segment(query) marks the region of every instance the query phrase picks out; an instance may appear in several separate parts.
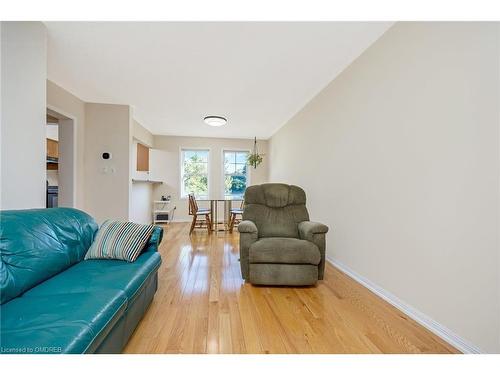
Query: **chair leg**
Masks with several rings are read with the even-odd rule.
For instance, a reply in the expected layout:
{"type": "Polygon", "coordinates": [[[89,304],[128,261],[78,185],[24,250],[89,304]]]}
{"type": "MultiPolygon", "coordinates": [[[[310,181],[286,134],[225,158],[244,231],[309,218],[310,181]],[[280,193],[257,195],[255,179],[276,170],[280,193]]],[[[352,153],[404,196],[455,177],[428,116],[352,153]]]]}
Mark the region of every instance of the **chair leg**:
{"type": "Polygon", "coordinates": [[[193,231],[196,224],[197,218],[197,216],[195,215],[193,215],[193,219],[190,229],[189,234],[191,235],[193,231]]]}
{"type": "Polygon", "coordinates": [[[206,216],[205,214],[207,228],[208,232],[208,234],[211,234],[211,226],[212,228],[210,216],[208,213],[206,216]]]}
{"type": "Polygon", "coordinates": [[[229,233],[233,233],[233,229],[235,221],[236,215],[233,213],[232,213],[230,218],[229,225],[229,233]]]}

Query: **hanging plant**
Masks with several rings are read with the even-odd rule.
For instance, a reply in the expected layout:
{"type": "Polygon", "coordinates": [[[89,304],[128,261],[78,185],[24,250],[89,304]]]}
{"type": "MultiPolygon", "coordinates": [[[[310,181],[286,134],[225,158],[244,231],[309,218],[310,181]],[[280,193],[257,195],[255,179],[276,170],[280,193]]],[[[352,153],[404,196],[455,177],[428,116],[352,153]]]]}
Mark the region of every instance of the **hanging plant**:
{"type": "Polygon", "coordinates": [[[254,139],[254,145],[253,152],[249,154],[247,159],[247,163],[255,168],[262,163],[264,154],[259,154],[257,145],[256,136],[254,139]]]}
{"type": "Polygon", "coordinates": [[[257,154],[250,154],[248,157],[248,164],[254,167],[254,169],[259,165],[260,165],[263,160],[263,158],[261,155],[257,154]]]}

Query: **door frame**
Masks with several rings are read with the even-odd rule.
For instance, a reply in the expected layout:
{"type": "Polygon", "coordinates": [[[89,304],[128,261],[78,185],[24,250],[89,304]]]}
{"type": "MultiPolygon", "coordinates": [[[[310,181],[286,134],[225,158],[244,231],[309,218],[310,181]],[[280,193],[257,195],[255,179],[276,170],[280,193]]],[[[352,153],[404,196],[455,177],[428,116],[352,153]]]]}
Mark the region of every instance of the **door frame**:
{"type": "MultiPolygon", "coordinates": [[[[72,135],[71,140],[72,155],[71,172],[70,171],[72,184],[71,189],[71,193],[67,195],[70,197],[69,202],[61,202],[59,195],[59,205],[63,203],[62,207],[76,207],[76,199],[78,187],[77,186],[77,140],[77,118],[73,115],[62,110],[52,105],[47,104],[46,108],[50,115],[55,117],[59,119],[59,127],[64,126],[71,126],[72,135]]],[[[60,133],[60,127],[59,130],[60,133]]],[[[59,139],[60,142],[60,136],[59,139]]]]}

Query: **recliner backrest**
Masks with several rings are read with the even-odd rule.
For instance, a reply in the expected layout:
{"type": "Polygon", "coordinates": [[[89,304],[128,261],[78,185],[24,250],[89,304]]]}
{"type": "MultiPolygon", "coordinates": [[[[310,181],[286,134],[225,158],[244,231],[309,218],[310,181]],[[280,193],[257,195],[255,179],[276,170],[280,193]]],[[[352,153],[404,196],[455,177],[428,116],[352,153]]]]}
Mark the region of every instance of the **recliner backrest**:
{"type": "Polygon", "coordinates": [[[267,183],[269,184],[256,185],[248,187],[245,192],[245,204],[243,214],[243,220],[249,220],[254,222],[258,229],[258,237],[287,237],[298,238],[298,223],[309,220],[309,216],[306,207],[306,196],[304,190],[297,186],[278,183],[267,183]]]}
{"type": "Polygon", "coordinates": [[[2,304],[20,295],[38,284],[59,273],[76,263],[82,261],[93,240],[98,227],[93,218],[84,212],[70,208],[54,208],[49,209],[15,210],[0,212],[0,302],[2,304]]]}

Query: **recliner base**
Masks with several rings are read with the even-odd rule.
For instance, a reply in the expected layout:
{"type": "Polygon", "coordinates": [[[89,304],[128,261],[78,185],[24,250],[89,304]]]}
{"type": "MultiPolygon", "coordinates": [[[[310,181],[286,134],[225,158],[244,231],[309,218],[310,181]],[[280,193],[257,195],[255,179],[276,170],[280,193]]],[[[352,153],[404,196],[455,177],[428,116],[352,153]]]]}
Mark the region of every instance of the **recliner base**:
{"type": "Polygon", "coordinates": [[[249,268],[249,275],[247,281],[255,285],[298,286],[305,286],[317,284],[318,279],[318,265],[302,264],[289,264],[267,263],[250,263],[249,268]]]}

